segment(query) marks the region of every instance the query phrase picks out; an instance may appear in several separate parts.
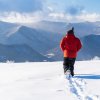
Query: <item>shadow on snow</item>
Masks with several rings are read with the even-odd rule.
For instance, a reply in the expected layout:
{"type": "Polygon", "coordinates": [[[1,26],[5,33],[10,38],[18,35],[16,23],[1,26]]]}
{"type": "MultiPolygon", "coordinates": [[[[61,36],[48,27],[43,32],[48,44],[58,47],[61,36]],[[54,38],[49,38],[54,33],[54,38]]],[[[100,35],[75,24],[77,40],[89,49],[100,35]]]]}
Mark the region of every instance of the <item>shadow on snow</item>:
{"type": "Polygon", "coordinates": [[[90,74],[78,74],[74,76],[78,78],[89,79],[100,79],[100,75],[90,74]]]}

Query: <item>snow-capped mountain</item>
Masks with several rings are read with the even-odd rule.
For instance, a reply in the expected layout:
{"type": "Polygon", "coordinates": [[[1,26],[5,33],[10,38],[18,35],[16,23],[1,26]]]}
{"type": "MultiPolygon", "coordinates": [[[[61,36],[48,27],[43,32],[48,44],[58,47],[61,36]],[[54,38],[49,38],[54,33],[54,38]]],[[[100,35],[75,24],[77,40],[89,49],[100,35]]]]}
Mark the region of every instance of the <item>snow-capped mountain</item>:
{"type": "Polygon", "coordinates": [[[54,38],[53,40],[51,39],[55,36],[50,35],[49,32],[41,31],[43,30],[38,30],[26,27],[27,26],[23,26],[15,24],[8,23],[4,22],[0,22],[0,27],[1,25],[0,32],[0,53],[1,61],[10,60],[12,60],[16,62],[24,61],[28,60],[26,61],[44,61],[42,60],[49,61],[53,61],[49,58],[45,57],[40,53],[42,53],[48,50],[49,49],[53,48],[55,45],[56,44],[51,44],[50,41],[54,41],[55,42],[54,38]],[[17,48],[19,49],[16,49],[17,48]]]}
{"type": "Polygon", "coordinates": [[[7,44],[7,41],[6,41],[8,37],[14,33],[19,29],[20,25],[11,23],[4,22],[0,21],[0,43],[3,44],[7,44]]]}
{"type": "Polygon", "coordinates": [[[31,28],[26,26],[22,26],[19,24],[20,25],[11,24],[11,26],[9,22],[9,24],[4,22],[4,23],[2,22],[1,24],[5,24],[5,26],[7,27],[8,24],[8,28],[5,29],[7,30],[6,31],[5,33],[4,25],[2,25],[0,31],[1,29],[0,36],[0,43],[3,44],[9,45],[18,44],[26,44],[28,45],[37,51],[41,53],[45,53],[46,51],[51,49],[55,47],[58,43],[60,39],[62,36],[63,35],[59,35],[58,33],[58,35],[55,33],[51,33],[51,32],[38,29],[31,28]],[[2,28],[3,26],[3,30],[2,28]]]}
{"type": "Polygon", "coordinates": [[[21,26],[16,32],[8,37],[6,41],[8,41],[5,43],[10,44],[23,44],[23,43],[28,45],[37,51],[41,53],[43,53],[48,50],[55,47],[57,44],[57,39],[59,38],[55,39],[55,35],[57,34],[53,34],[45,31],[33,29],[25,26],[21,26]]]}

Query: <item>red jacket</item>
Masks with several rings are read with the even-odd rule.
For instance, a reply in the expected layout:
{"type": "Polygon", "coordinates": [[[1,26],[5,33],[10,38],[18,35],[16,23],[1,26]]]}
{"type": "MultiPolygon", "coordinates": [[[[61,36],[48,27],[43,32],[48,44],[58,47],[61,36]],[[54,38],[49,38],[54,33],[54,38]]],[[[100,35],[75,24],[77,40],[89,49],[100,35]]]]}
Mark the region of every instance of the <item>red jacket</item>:
{"type": "Polygon", "coordinates": [[[82,46],[80,40],[73,35],[75,34],[68,34],[61,40],[60,44],[60,47],[64,54],[64,57],[75,58],[76,58],[78,50],[79,51],[80,50],[82,46]]]}

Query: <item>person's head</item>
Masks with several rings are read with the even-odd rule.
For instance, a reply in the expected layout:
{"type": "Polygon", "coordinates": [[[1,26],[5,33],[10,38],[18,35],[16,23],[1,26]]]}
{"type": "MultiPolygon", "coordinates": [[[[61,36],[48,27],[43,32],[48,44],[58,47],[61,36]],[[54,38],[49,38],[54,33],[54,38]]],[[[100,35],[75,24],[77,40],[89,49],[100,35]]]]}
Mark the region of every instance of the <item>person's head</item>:
{"type": "Polygon", "coordinates": [[[66,30],[67,32],[67,34],[74,34],[74,27],[70,22],[67,26],[66,30]]]}
{"type": "Polygon", "coordinates": [[[74,27],[71,28],[71,29],[67,31],[67,34],[74,34],[74,27]]]}

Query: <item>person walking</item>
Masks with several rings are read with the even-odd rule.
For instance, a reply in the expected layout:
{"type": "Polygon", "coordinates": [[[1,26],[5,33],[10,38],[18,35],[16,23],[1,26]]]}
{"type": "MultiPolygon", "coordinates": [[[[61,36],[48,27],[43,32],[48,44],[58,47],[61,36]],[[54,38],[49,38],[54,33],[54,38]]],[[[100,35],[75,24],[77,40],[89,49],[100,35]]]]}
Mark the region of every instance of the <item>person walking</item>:
{"type": "Polygon", "coordinates": [[[68,29],[66,36],[64,36],[60,43],[60,47],[63,53],[64,57],[63,66],[64,70],[64,74],[68,73],[67,72],[67,70],[70,70],[71,75],[74,76],[74,64],[77,56],[77,52],[82,48],[82,45],[80,39],[75,36],[74,31],[74,27],[72,27],[69,31],[68,29]]]}

